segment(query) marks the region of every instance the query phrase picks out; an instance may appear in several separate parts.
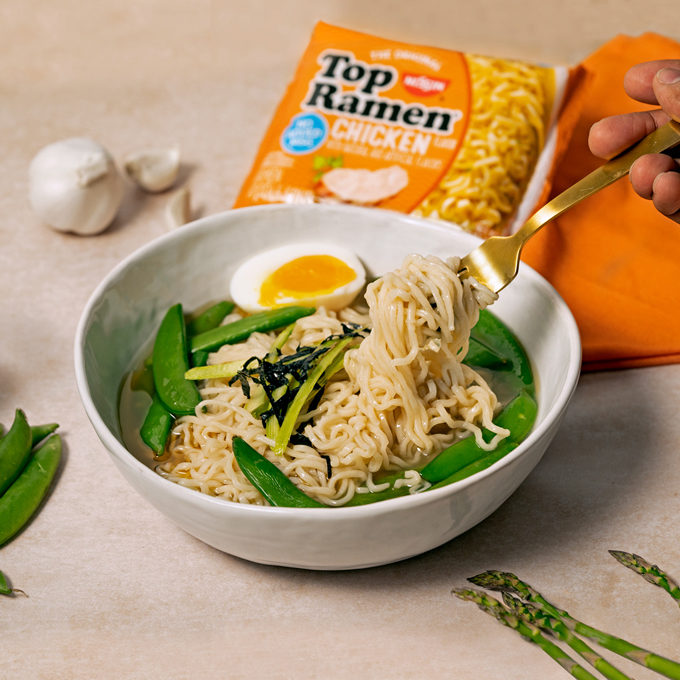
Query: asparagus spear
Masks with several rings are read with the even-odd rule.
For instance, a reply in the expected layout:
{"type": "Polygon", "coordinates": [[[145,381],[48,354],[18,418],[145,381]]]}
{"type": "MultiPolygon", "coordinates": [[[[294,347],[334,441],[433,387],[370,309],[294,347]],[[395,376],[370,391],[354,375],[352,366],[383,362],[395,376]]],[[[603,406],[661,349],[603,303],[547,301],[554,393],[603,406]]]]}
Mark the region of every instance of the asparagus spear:
{"type": "Polygon", "coordinates": [[[611,664],[576,635],[557,619],[547,614],[540,608],[530,603],[525,603],[509,593],[503,592],[503,600],[509,610],[522,620],[550,633],[568,645],[609,680],[631,680],[631,678],[611,664]]]}
{"type": "Polygon", "coordinates": [[[474,589],[455,589],[451,592],[461,599],[474,602],[484,611],[490,614],[503,624],[514,629],[525,638],[535,643],[563,668],[568,671],[571,675],[579,680],[598,680],[595,676],[575,661],[558,646],[542,634],[538,627],[522,619],[507,609],[496,599],[474,589]]]}
{"type": "Polygon", "coordinates": [[[493,590],[515,593],[525,601],[537,603],[546,614],[559,620],[570,630],[594,641],[613,652],[674,680],[680,680],[680,663],[674,661],[592,627],[575,619],[567,612],[556,607],[544,598],[540,593],[511,573],[491,570],[473,577],[468,580],[476,585],[493,590]]]}
{"type": "Polygon", "coordinates": [[[637,554],[614,550],[609,550],[609,553],[623,565],[643,576],[645,580],[666,590],[677,602],[680,607],[680,585],[656,565],[650,563],[637,554]]]}

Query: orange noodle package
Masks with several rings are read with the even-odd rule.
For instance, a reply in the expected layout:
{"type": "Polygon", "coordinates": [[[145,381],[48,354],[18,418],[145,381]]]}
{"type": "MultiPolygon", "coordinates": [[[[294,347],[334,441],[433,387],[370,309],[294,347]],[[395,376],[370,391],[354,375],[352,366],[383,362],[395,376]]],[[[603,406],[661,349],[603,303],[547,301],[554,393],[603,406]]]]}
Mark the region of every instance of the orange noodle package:
{"type": "Polygon", "coordinates": [[[373,206],[421,216],[446,220],[481,236],[512,233],[547,196],[554,168],[568,142],[575,121],[581,72],[577,69],[544,66],[398,42],[319,23],[263,140],[251,170],[237,198],[235,207],[281,202],[292,203],[335,202],[373,206]]]}

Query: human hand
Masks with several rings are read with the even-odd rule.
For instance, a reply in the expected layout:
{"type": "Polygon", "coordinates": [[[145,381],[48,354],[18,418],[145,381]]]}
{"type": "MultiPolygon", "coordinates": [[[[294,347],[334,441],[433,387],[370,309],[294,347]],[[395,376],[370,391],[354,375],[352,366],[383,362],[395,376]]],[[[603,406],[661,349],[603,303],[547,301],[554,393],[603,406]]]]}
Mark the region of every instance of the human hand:
{"type": "MultiPolygon", "coordinates": [[[[658,60],[635,65],[624,76],[624,89],[629,96],[644,103],[660,105],[661,109],[612,116],[597,122],[591,127],[588,141],[590,149],[597,156],[608,159],[616,155],[672,118],[680,122],[680,60],[658,60]]],[[[658,211],[680,223],[680,161],[665,154],[648,154],[637,160],[630,169],[630,180],[635,191],[644,198],[652,200],[658,211]]]]}

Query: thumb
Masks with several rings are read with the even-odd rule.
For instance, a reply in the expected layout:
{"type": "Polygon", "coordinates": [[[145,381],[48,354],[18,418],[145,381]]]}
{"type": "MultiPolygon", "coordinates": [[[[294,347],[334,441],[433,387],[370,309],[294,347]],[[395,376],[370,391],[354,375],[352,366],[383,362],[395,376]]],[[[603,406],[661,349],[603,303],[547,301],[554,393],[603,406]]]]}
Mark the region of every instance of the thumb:
{"type": "Polygon", "coordinates": [[[658,101],[664,111],[672,118],[677,121],[680,121],[680,68],[666,68],[662,69],[656,73],[653,84],[654,91],[658,101]]]}

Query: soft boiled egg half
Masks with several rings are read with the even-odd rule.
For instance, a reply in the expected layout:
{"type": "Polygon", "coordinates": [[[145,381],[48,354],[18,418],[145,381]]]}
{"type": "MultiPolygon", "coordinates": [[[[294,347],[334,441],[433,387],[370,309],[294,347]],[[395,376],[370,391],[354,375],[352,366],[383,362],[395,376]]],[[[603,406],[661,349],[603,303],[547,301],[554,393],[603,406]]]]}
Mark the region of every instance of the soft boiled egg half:
{"type": "Polygon", "coordinates": [[[255,312],[292,304],[324,307],[328,310],[337,310],[349,305],[363,288],[365,281],[365,271],[357,256],[346,248],[330,243],[301,242],[287,245],[259,253],[241,264],[233,275],[230,286],[231,299],[245,312],[255,312]]]}

